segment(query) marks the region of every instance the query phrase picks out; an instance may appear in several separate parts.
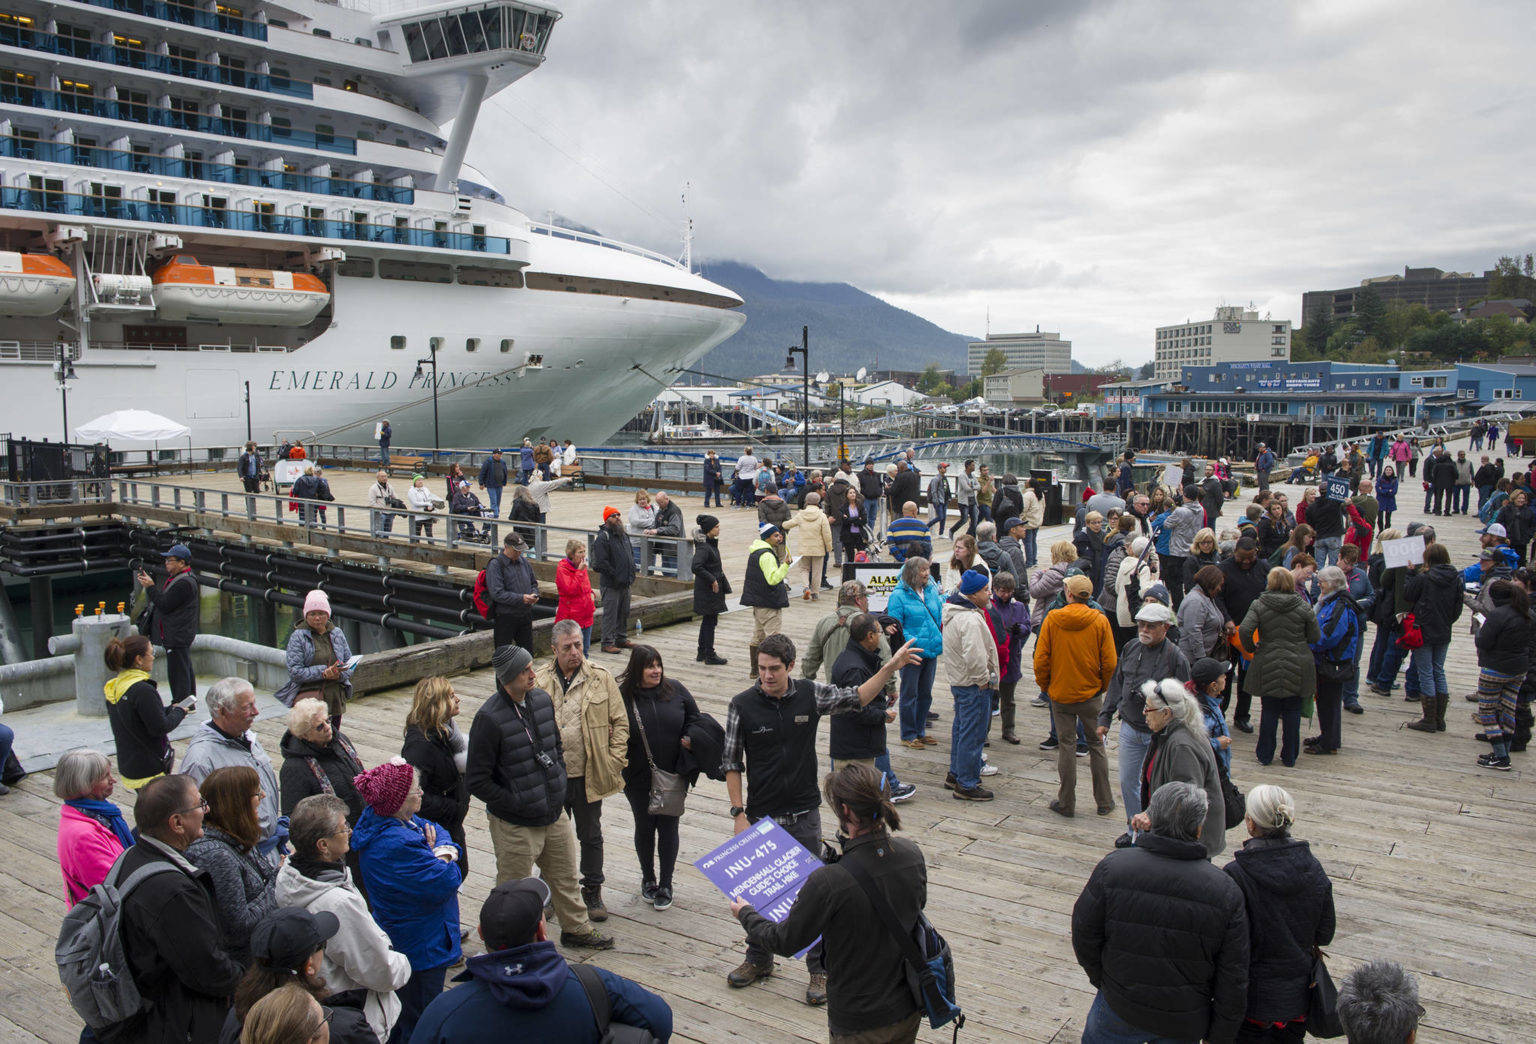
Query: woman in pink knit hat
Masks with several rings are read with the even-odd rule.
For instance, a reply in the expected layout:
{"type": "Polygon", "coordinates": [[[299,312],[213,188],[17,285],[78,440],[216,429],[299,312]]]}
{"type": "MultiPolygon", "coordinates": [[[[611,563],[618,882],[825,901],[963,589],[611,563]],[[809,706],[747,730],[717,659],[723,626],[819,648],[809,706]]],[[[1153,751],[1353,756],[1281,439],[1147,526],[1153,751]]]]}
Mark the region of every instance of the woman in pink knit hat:
{"type": "Polygon", "coordinates": [[[287,643],[286,662],[290,680],[274,697],[290,708],[298,698],[314,697],[322,700],[326,705],[333,732],[339,732],[345,707],[351,696],[351,673],[346,666],[352,655],[345,633],[332,622],[330,601],[325,591],[313,590],[305,597],[302,619],[296,626],[287,643]]]}
{"type": "Polygon", "coordinates": [[[412,972],[407,984],[396,992],[403,1006],[392,1039],[408,1040],[422,1011],[443,989],[446,970],[460,959],[460,932],[457,894],[461,878],[457,863],[462,852],[444,827],[418,816],[423,793],[412,766],[398,758],[357,775],[353,782],[366,805],[351,836],[376,923],[386,932],[394,949],[408,957],[412,972]]]}

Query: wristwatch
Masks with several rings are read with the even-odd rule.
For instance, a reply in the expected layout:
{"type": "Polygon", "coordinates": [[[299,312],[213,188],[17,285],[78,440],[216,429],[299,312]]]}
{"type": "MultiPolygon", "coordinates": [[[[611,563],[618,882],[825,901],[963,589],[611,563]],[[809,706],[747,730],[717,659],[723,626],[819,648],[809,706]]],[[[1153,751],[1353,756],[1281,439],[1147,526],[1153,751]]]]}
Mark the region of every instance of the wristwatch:
{"type": "Polygon", "coordinates": [[[731,806],[729,812],[733,818],[742,815],[744,815],[745,811],[744,807],[738,806],[731,806]]]}

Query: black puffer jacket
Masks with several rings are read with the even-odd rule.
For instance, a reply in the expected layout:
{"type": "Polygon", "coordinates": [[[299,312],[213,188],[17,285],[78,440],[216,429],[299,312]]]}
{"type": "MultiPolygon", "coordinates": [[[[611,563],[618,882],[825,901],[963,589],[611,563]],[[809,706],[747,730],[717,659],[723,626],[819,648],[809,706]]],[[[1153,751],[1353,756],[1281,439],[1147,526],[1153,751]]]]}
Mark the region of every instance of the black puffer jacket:
{"type": "Polygon", "coordinates": [[[1460,616],[1464,607],[1460,574],[1450,565],[1441,563],[1411,574],[1406,581],[1406,598],[1421,630],[1426,645],[1441,645],[1451,642],[1453,624],[1460,616]]]}
{"type": "Polygon", "coordinates": [[[681,740],[690,727],[701,718],[694,696],[679,681],[668,679],[669,691],[664,694],[657,689],[638,688],[632,701],[626,701],[629,730],[627,761],[623,770],[624,790],[641,796],[650,790],[652,776],[644,743],[649,742],[652,759],[665,772],[677,772],[682,758],[681,740]]]}
{"type": "Polygon", "coordinates": [[[446,828],[452,838],[462,848],[458,867],[467,878],[469,853],[466,841],[464,823],[470,804],[469,788],[455,761],[453,745],[448,734],[441,732],[425,733],[415,725],[406,728],[401,756],[416,769],[423,794],[419,815],[446,828]]]}
{"type": "Polygon", "coordinates": [[[1477,633],[1475,641],[1480,666],[1502,674],[1524,675],[1529,667],[1530,624],[1527,614],[1517,611],[1510,601],[1509,593],[1504,592],[1501,600],[1499,590],[1489,592],[1495,607],[1477,633]]]}
{"type": "Polygon", "coordinates": [[[696,531],[694,536],[692,565],[693,581],[693,612],[702,615],[723,614],[727,609],[726,595],[733,590],[724,571],[717,540],[705,538],[696,531]],[[718,584],[718,591],[710,589],[712,584],[718,584]]]}
{"type": "Polygon", "coordinates": [[[1315,536],[1318,540],[1342,536],[1344,531],[1344,509],[1341,503],[1326,497],[1321,497],[1308,506],[1306,514],[1307,524],[1313,528],[1315,536]]]}
{"type": "Polygon", "coordinates": [[[1260,1023],[1293,1021],[1306,1015],[1314,948],[1330,944],[1335,932],[1335,911],[1330,879],[1306,842],[1290,838],[1257,838],[1248,840],[1223,869],[1242,891],[1245,900],[1249,934],[1249,980],[1246,1017],[1260,1023]]]}
{"type": "Polygon", "coordinates": [[[198,633],[199,613],[199,584],[189,568],[170,579],[147,590],[148,597],[154,607],[153,626],[155,639],[167,648],[188,648],[198,633]]]}
{"type": "Polygon", "coordinates": [[[1117,1016],[1151,1035],[1215,1041],[1233,1041],[1243,1019],[1249,980],[1249,933],[1242,892],[1232,880],[1208,862],[1205,847],[1198,841],[1181,841],[1143,833],[1132,847],[1111,852],[1096,866],[1072,911],[1072,942],[1078,962],[1117,1016]]]}
{"type": "Polygon", "coordinates": [[[279,742],[284,759],[279,774],[281,815],[290,815],[298,802],[304,798],[327,792],[326,782],[330,785],[330,792],[347,803],[349,824],[355,824],[365,806],[353,783],[353,778],[365,769],[344,733],[337,733],[330,744],[321,748],[286,731],[279,742]],[[326,780],[323,784],[315,769],[324,774],[326,780]]]}
{"type": "Polygon", "coordinates": [[[598,529],[593,539],[591,559],[592,568],[600,575],[600,587],[626,587],[631,585],[635,577],[636,567],[632,543],[622,528],[615,528],[606,523],[598,529]]]}
{"type": "Polygon", "coordinates": [[[466,781],[471,793],[482,800],[491,814],[518,826],[547,827],[560,817],[566,790],[566,774],[563,749],[550,695],[539,688],[530,689],[520,708],[502,689],[484,703],[474,718],[468,742],[466,781]]]}
{"type": "MultiPolygon", "coordinates": [[[[887,696],[883,692],[861,710],[850,714],[836,715],[831,718],[829,737],[829,754],[834,760],[876,758],[887,753],[887,696]]],[[[878,651],[872,653],[850,641],[831,666],[830,676],[833,684],[842,687],[858,687],[871,678],[879,671],[882,661],[878,651]]]]}

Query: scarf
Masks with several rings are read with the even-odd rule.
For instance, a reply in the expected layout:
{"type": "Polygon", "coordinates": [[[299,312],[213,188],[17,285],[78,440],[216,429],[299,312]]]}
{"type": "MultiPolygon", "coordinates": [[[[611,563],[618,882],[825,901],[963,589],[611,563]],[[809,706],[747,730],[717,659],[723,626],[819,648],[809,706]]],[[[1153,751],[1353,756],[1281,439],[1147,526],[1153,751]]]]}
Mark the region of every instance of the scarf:
{"type": "Polygon", "coordinates": [[[65,804],[96,821],[112,831],[125,849],[133,846],[136,840],[118,806],[111,801],[83,798],[67,800],[65,804]]]}
{"type": "Polygon", "coordinates": [[[289,864],[303,876],[312,880],[323,881],[338,881],[344,879],[344,863],[329,863],[295,853],[289,856],[289,864]]]}

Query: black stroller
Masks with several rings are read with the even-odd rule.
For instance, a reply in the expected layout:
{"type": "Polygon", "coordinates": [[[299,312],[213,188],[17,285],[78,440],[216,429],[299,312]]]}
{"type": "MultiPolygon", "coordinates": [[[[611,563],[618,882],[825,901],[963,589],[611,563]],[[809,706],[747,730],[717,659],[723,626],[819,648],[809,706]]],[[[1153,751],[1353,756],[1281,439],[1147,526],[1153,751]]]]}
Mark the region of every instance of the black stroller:
{"type": "MultiPolygon", "coordinates": [[[[468,516],[488,519],[494,517],[465,483],[459,486],[452,499],[450,506],[451,513],[456,516],[468,516]]],[[[488,543],[492,541],[492,529],[488,523],[477,524],[456,518],[457,532],[457,539],[461,541],[488,543]]]]}

